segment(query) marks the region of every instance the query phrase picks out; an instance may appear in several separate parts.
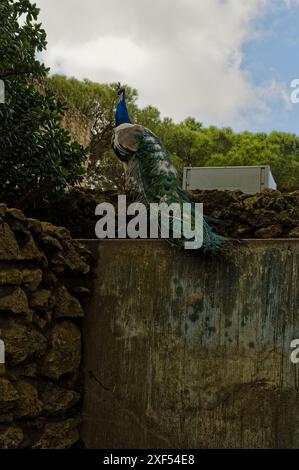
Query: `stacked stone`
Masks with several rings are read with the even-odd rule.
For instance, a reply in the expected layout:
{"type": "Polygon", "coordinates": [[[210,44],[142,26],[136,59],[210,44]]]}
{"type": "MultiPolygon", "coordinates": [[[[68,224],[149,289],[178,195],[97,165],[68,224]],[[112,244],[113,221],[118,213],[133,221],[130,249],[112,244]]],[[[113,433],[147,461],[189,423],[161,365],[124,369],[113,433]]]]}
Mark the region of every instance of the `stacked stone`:
{"type": "MultiPolygon", "coordinates": [[[[287,193],[271,190],[265,190],[261,193],[250,195],[237,191],[206,190],[189,192],[193,200],[204,204],[204,213],[222,221],[217,230],[224,235],[243,238],[299,238],[299,190],[287,193]]],[[[55,205],[44,209],[42,215],[47,220],[57,225],[63,225],[70,230],[73,237],[78,238],[95,238],[95,226],[98,218],[95,214],[96,205],[103,202],[108,202],[114,205],[117,211],[118,191],[103,192],[88,190],[87,191],[75,189],[65,195],[62,210],[58,212],[55,205]]],[[[40,218],[40,213],[35,213],[35,217],[40,218]]],[[[128,203],[132,202],[129,195],[127,199],[128,203]]]]}
{"type": "Polygon", "coordinates": [[[86,249],[72,238],[66,229],[25,217],[21,211],[0,205],[0,339],[5,348],[5,364],[0,364],[0,448],[69,448],[79,442],[80,402],[82,397],[81,370],[81,342],[80,323],[84,314],[84,306],[90,294],[89,285],[89,274],[92,261],[90,254],[86,249]]]}
{"type": "Polygon", "coordinates": [[[284,193],[274,190],[265,190],[261,193],[253,195],[245,194],[239,191],[224,191],[213,190],[209,191],[194,191],[190,193],[193,199],[197,202],[203,203],[204,213],[222,221],[217,227],[217,231],[224,235],[242,238],[259,238],[263,239],[274,238],[299,238],[299,191],[288,193],[284,193]]]}

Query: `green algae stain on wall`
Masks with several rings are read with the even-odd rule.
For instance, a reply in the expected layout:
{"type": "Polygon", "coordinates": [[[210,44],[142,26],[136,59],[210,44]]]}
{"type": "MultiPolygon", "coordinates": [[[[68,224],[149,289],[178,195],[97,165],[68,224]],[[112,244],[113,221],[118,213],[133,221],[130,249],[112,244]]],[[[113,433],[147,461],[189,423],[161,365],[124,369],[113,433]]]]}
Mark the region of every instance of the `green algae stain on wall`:
{"type": "Polygon", "coordinates": [[[297,397],[299,372],[290,361],[290,341],[299,336],[298,288],[298,240],[253,240],[248,243],[248,250],[233,253],[229,259],[194,256],[176,250],[161,241],[132,241],[97,242],[98,256],[98,276],[95,283],[95,292],[85,319],[85,368],[97,379],[86,378],[83,437],[87,447],[120,448],[209,448],[246,447],[253,448],[298,447],[299,403],[297,397]]]}

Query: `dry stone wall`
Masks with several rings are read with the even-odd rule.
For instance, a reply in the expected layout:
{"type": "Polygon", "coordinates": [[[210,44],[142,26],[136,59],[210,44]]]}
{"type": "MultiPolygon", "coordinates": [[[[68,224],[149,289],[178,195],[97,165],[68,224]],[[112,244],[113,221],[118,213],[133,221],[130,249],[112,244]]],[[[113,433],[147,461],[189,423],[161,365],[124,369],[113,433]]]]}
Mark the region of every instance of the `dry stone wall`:
{"type": "Polygon", "coordinates": [[[21,211],[0,205],[0,344],[5,353],[5,362],[0,364],[0,448],[67,448],[80,445],[78,427],[80,423],[80,413],[82,392],[81,367],[81,340],[80,323],[84,314],[84,307],[90,295],[89,283],[92,259],[88,250],[71,238],[68,230],[49,223],[27,218],[21,211]]]}
{"type": "Polygon", "coordinates": [[[204,213],[221,221],[215,229],[221,234],[241,238],[273,239],[278,238],[299,238],[299,190],[289,193],[283,193],[277,190],[266,189],[262,192],[253,195],[245,194],[239,191],[220,191],[216,190],[204,191],[192,191],[191,195],[195,202],[199,202],[203,203],[204,213]]]}

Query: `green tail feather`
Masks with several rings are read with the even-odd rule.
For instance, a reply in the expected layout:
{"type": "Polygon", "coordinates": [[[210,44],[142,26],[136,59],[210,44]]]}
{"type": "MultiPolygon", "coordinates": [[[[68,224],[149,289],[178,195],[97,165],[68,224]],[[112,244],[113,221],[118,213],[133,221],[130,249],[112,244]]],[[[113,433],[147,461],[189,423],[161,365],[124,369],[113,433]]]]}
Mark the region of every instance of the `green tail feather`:
{"type": "MultiPolygon", "coordinates": [[[[169,153],[159,139],[149,131],[145,130],[141,133],[139,147],[132,159],[129,166],[129,171],[130,175],[137,184],[140,198],[145,204],[165,202],[168,206],[173,203],[178,203],[181,205],[186,202],[192,204],[192,219],[194,222],[194,216],[195,206],[186,193],[181,187],[179,177],[177,171],[171,162],[169,153]]],[[[223,249],[227,239],[214,233],[212,229],[203,217],[203,241],[202,250],[213,252],[223,249]]],[[[179,238],[170,238],[170,242],[177,246],[182,247],[187,239],[183,237],[179,238]]],[[[170,216],[169,221],[174,231],[173,221],[170,216]]]]}

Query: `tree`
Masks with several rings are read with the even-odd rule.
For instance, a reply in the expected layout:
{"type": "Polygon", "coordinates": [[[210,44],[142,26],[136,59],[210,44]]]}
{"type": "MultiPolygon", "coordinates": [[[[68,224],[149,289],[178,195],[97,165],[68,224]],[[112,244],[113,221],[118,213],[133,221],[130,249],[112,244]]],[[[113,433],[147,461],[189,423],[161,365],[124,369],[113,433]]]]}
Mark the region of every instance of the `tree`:
{"type": "Polygon", "coordinates": [[[209,166],[236,165],[270,165],[274,177],[279,187],[286,189],[299,188],[299,138],[295,135],[282,132],[273,132],[270,134],[260,133],[254,134],[247,131],[243,133],[235,136],[235,144],[225,153],[220,152],[212,154],[206,163],[209,166]]]}
{"type": "Polygon", "coordinates": [[[5,83],[5,103],[0,106],[0,149],[1,154],[0,167],[0,198],[9,204],[25,209],[41,202],[44,197],[51,197],[60,193],[69,185],[73,185],[82,179],[84,172],[82,165],[88,155],[78,143],[72,143],[69,134],[60,127],[60,122],[65,110],[65,104],[55,98],[51,91],[39,92],[37,82],[45,79],[48,71],[36,58],[37,53],[46,48],[46,34],[38,20],[39,9],[28,0],[1,0],[0,7],[0,77],[5,83]]]}
{"type": "MultiPolygon", "coordinates": [[[[89,151],[89,155],[86,179],[90,187],[97,187],[103,189],[107,189],[122,186],[124,182],[123,167],[111,151],[111,141],[113,129],[115,125],[115,110],[117,99],[117,84],[99,84],[86,79],[82,81],[74,78],[70,78],[60,75],[55,75],[47,81],[52,91],[67,100],[68,104],[77,109],[87,117],[90,122],[91,141],[89,151]]],[[[137,91],[126,85],[126,93],[129,111],[132,118],[137,110],[135,103],[137,96],[137,91]]]]}
{"type": "MultiPolygon", "coordinates": [[[[190,117],[179,123],[175,123],[169,117],[162,118],[158,109],[152,106],[148,106],[142,109],[137,106],[137,91],[127,86],[127,98],[130,115],[133,121],[149,128],[161,139],[170,153],[173,162],[181,174],[184,166],[258,165],[269,164],[279,187],[289,189],[299,187],[299,136],[281,132],[263,133],[254,134],[247,131],[239,134],[235,133],[229,128],[205,127],[195,119],[190,117]]],[[[106,189],[123,187],[123,168],[111,150],[111,137],[114,125],[114,116],[116,101],[116,84],[105,85],[91,82],[87,80],[81,81],[64,77],[54,76],[50,80],[54,89],[66,97],[67,101],[78,109],[91,119],[92,141],[90,162],[88,172],[88,179],[90,186],[106,189]]]]}

